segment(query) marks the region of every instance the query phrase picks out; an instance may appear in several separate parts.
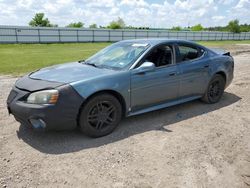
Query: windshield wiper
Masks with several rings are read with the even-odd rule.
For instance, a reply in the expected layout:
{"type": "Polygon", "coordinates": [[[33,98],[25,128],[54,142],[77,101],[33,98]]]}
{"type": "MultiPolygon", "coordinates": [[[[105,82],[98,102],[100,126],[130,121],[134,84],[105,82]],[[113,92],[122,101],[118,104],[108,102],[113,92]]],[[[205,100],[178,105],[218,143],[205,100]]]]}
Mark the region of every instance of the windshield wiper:
{"type": "Polygon", "coordinates": [[[88,63],[84,60],[79,60],[78,63],[84,63],[84,64],[96,67],[99,67],[97,65],[92,63],[88,63]]]}
{"type": "Polygon", "coordinates": [[[97,65],[93,63],[89,63],[85,62],[84,64],[89,65],[95,67],[99,67],[97,65]]]}
{"type": "Polygon", "coordinates": [[[83,60],[79,60],[78,63],[80,63],[85,62],[84,58],[83,60]]]}

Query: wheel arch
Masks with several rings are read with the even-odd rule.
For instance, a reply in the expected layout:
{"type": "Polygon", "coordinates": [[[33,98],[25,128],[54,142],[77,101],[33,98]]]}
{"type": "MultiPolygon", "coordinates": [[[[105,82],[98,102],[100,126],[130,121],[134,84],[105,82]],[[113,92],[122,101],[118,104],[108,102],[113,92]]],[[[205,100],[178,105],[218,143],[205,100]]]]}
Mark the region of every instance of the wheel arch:
{"type": "Polygon", "coordinates": [[[77,124],[79,127],[79,119],[80,113],[82,109],[86,103],[88,101],[92,98],[98,95],[105,94],[109,94],[113,96],[120,102],[122,109],[122,116],[124,117],[126,114],[126,103],[124,98],[119,92],[112,90],[102,90],[98,91],[94,93],[87,97],[81,105],[78,112],[77,119],[77,124]]]}
{"type": "Polygon", "coordinates": [[[227,81],[227,77],[225,72],[223,71],[219,71],[214,74],[216,74],[221,75],[224,79],[226,83],[227,81]]]}

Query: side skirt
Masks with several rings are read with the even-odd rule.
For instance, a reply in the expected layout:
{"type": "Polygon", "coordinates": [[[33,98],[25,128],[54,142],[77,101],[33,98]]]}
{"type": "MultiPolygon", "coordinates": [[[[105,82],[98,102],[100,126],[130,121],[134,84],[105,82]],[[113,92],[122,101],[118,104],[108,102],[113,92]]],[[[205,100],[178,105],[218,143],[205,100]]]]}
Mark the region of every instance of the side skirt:
{"type": "Polygon", "coordinates": [[[133,112],[130,112],[127,116],[127,117],[141,114],[149,112],[156,110],[157,110],[168,107],[183,103],[191,101],[197,99],[201,98],[203,96],[197,95],[199,96],[195,96],[184,98],[179,99],[165,103],[158,105],[147,108],[133,112]]]}

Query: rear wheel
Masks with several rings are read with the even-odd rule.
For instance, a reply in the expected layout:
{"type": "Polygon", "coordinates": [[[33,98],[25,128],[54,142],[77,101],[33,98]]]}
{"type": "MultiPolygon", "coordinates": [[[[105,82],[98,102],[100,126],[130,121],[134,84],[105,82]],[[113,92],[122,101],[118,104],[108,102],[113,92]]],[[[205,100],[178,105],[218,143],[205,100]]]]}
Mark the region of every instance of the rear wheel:
{"type": "Polygon", "coordinates": [[[79,121],[80,127],[82,132],[87,135],[93,137],[99,137],[104,136],[110,133],[116,128],[120,121],[122,116],[122,110],[121,105],[117,99],[112,95],[108,94],[101,94],[96,96],[95,96],[88,101],[86,103],[81,111],[79,121]]]}
{"type": "Polygon", "coordinates": [[[221,98],[224,92],[225,86],[225,80],[221,75],[217,74],[211,79],[211,80],[207,88],[207,90],[202,99],[205,102],[210,104],[218,102],[221,98]]]}

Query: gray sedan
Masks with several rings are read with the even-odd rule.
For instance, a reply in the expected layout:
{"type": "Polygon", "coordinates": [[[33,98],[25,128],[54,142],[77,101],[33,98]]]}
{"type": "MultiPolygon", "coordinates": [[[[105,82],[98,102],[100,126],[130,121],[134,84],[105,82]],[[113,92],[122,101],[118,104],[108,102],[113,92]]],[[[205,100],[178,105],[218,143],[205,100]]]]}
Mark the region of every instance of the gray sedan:
{"type": "Polygon", "coordinates": [[[122,117],[131,116],[144,113],[178,104],[197,99],[201,99],[207,103],[214,103],[218,102],[223,94],[224,90],[231,82],[233,78],[234,65],[234,61],[229,52],[227,53],[219,53],[192,42],[180,40],[156,39],[140,39],[138,40],[128,40],[115,43],[105,48],[88,59],[77,62],[63,64],[41,69],[31,73],[19,79],[15,84],[7,100],[7,104],[9,112],[14,115],[17,121],[37,129],[56,129],[56,130],[80,128],[84,134],[94,137],[98,137],[106,135],[112,132],[118,125],[122,117]]]}

